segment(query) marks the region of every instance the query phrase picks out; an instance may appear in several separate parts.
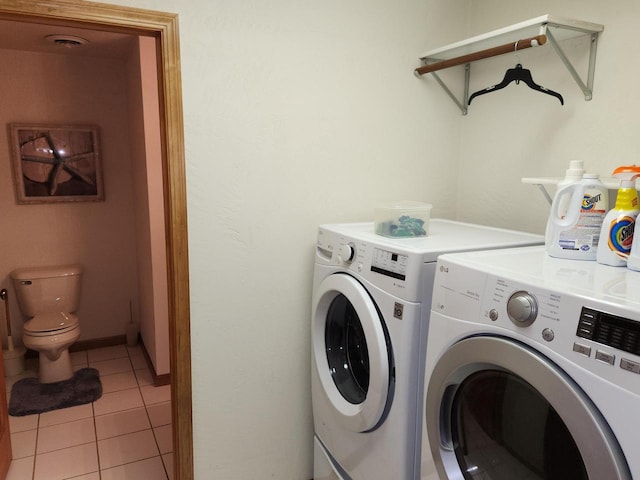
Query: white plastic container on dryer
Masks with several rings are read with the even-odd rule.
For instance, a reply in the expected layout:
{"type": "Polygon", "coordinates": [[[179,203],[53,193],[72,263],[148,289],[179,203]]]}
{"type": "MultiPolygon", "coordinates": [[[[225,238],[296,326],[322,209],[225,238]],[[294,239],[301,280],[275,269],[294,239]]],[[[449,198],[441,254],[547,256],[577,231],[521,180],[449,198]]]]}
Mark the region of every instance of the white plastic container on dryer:
{"type": "Polygon", "coordinates": [[[552,204],[545,235],[545,243],[547,254],[553,257],[580,260],[596,260],[600,232],[603,221],[608,209],[608,190],[599,179],[599,174],[583,174],[582,180],[562,187],[557,191],[552,204]]]}

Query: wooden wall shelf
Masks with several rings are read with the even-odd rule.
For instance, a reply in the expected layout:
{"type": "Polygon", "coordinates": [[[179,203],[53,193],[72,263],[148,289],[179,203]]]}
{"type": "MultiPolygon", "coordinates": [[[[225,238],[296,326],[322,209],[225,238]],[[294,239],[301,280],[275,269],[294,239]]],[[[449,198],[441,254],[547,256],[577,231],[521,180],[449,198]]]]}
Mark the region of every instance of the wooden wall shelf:
{"type": "Polygon", "coordinates": [[[415,69],[414,74],[419,77],[428,73],[432,75],[459,108],[463,115],[467,115],[471,63],[480,60],[526,48],[541,46],[550,43],[584,94],[586,100],[591,100],[593,93],[593,82],[598,35],[605,29],[603,25],[587,22],[544,15],[500,29],[423,53],[419,58],[424,65],[415,69]],[[558,43],[579,36],[591,36],[590,47],[589,64],[586,81],[578,73],[558,43]],[[465,64],[464,83],[464,93],[461,102],[451,91],[435,72],[447,68],[465,64]]]}

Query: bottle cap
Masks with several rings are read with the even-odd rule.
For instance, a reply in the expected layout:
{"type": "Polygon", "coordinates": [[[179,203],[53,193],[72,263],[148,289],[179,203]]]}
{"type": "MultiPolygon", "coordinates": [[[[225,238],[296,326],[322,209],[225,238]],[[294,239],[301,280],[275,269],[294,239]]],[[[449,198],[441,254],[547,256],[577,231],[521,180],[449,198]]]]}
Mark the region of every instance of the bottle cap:
{"type": "Polygon", "coordinates": [[[578,179],[581,179],[584,173],[584,162],[581,160],[571,160],[569,167],[566,171],[566,177],[578,179]]]}
{"type": "Polygon", "coordinates": [[[640,167],[633,165],[628,166],[622,166],[615,169],[612,175],[620,179],[621,183],[621,188],[635,188],[636,179],[640,174],[640,167]]]}

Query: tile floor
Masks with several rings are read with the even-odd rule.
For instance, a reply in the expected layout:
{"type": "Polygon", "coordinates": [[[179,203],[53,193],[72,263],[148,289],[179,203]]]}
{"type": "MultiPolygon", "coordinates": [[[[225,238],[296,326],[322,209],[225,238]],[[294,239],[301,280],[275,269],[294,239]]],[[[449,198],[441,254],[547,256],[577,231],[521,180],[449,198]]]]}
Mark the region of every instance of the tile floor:
{"type": "MultiPolygon", "coordinates": [[[[93,403],[24,417],[9,417],[13,458],[6,480],[171,480],[173,454],[171,430],[170,386],[154,387],[140,346],[131,348],[124,345],[109,347],[71,353],[74,368],[93,367],[99,371],[103,387],[103,396],[93,403]]],[[[21,378],[37,375],[37,359],[26,361],[26,373],[5,379],[9,396],[12,385],[21,378]]]]}

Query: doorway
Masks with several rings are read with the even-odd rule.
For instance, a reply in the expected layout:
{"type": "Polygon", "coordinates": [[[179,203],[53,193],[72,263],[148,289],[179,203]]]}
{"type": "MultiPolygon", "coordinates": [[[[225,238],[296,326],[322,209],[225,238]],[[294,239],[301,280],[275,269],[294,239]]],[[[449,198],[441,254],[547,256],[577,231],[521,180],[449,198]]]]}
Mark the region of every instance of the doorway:
{"type": "Polygon", "coordinates": [[[55,0],[39,2],[25,2],[21,0],[5,0],[0,7],[0,19],[32,23],[87,28],[106,32],[123,33],[154,38],[156,43],[160,101],[160,128],[163,173],[166,235],[169,335],[174,455],[174,480],[193,480],[193,450],[192,427],[190,325],[185,165],[178,30],[176,15],[168,13],[73,0],[55,0]]]}

